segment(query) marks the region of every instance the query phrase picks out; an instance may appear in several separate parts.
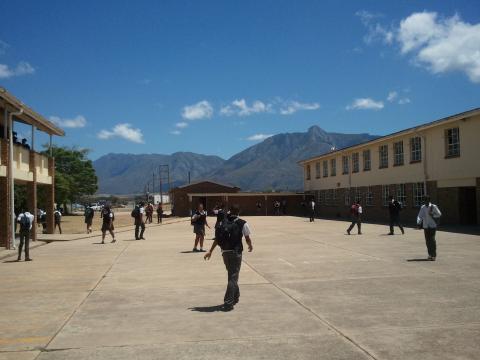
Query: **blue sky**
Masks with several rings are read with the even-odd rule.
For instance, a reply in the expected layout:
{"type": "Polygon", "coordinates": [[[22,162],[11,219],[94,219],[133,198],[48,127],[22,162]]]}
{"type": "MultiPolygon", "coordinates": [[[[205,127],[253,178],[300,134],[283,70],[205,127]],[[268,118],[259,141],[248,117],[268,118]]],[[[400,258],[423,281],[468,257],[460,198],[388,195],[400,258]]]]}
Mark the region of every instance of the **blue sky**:
{"type": "Polygon", "coordinates": [[[302,132],[314,124],[332,132],[385,134],[480,106],[480,5],[477,0],[464,1],[154,1],[29,1],[0,3],[0,44],[0,84],[40,113],[62,125],[68,136],[54,139],[57,143],[89,148],[93,159],[110,152],[149,153],[167,153],[186,151],[217,155],[227,158],[270,135],[285,132],[302,132]]]}

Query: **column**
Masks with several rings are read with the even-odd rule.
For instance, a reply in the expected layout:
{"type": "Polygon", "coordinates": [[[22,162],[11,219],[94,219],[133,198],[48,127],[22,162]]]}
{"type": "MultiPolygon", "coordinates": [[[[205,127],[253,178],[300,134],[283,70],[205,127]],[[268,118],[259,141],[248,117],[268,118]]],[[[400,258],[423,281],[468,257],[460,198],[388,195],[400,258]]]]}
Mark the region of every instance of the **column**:
{"type": "MultiPolygon", "coordinates": [[[[12,230],[12,214],[13,210],[11,207],[10,178],[11,175],[8,170],[8,165],[7,168],[7,177],[0,177],[0,246],[3,246],[9,249],[11,248],[12,230]]],[[[3,139],[0,143],[0,148],[1,164],[8,164],[9,160],[9,149],[8,142],[3,139]]]]}
{"type": "Polygon", "coordinates": [[[27,205],[28,209],[35,217],[35,221],[32,227],[31,233],[31,237],[32,241],[37,241],[37,220],[38,222],[37,215],[37,179],[35,159],[35,152],[30,151],[30,170],[33,174],[33,181],[27,183],[27,205]]]}
{"type": "Polygon", "coordinates": [[[54,222],[55,200],[55,165],[54,158],[50,157],[48,159],[49,162],[48,167],[48,173],[51,177],[52,181],[51,185],[45,185],[46,197],[46,210],[45,208],[46,213],[47,233],[53,234],[54,230],[54,222]]]}

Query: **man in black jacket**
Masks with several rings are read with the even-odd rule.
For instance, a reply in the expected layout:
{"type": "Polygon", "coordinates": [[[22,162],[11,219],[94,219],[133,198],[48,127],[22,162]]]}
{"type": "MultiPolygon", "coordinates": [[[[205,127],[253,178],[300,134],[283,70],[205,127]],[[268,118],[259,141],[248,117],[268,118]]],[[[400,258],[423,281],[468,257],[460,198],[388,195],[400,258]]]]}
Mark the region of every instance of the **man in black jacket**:
{"type": "Polygon", "coordinates": [[[241,267],[243,247],[242,240],[244,236],[250,253],[253,249],[253,245],[250,236],[251,232],[247,222],[239,218],[239,206],[235,205],[231,207],[230,212],[223,221],[218,232],[218,236],[213,243],[210,250],[205,254],[204,259],[209,260],[217,244],[221,247],[223,259],[228,273],[228,283],[224,299],[224,310],[227,311],[233,310],[234,305],[238,303],[240,295],[238,284],[239,273],[241,267]]]}
{"type": "Polygon", "coordinates": [[[396,200],[393,196],[390,196],[389,208],[390,224],[390,230],[389,235],[394,235],[394,227],[395,225],[399,227],[402,233],[403,235],[404,233],[404,229],[401,224],[400,221],[400,212],[402,208],[402,204],[396,200]]]}

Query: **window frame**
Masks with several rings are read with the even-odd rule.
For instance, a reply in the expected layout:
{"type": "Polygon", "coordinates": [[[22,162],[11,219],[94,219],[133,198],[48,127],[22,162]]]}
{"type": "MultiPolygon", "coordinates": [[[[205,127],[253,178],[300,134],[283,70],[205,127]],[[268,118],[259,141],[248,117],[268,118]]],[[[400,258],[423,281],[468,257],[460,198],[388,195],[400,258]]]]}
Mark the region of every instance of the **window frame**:
{"type": "Polygon", "coordinates": [[[459,126],[451,128],[445,129],[445,158],[453,158],[460,157],[461,153],[460,144],[460,131],[459,126]],[[450,143],[450,139],[454,135],[450,136],[448,132],[452,132],[455,130],[456,132],[456,142],[454,142],[450,143]],[[456,152],[451,152],[451,149],[456,149],[456,152]]]}
{"type": "Polygon", "coordinates": [[[390,186],[388,185],[382,185],[382,206],[384,207],[388,207],[390,198],[390,186]]]}
{"type": "Polygon", "coordinates": [[[419,135],[414,137],[410,138],[410,163],[418,163],[422,161],[422,139],[419,135]],[[418,159],[416,155],[413,154],[418,154],[418,159]],[[415,141],[418,140],[418,143],[415,141]],[[418,149],[417,147],[418,144],[418,149]]]}
{"type": "Polygon", "coordinates": [[[323,177],[328,177],[328,160],[323,160],[322,164],[323,172],[323,177]]]}
{"type": "Polygon", "coordinates": [[[405,207],[407,205],[406,186],[403,182],[402,184],[396,184],[396,188],[395,190],[396,196],[396,200],[400,202],[402,205],[402,207],[405,207]]]}
{"type": "Polygon", "coordinates": [[[357,152],[352,154],[352,173],[358,173],[360,168],[360,166],[359,153],[357,152]]]}
{"type": "Polygon", "coordinates": [[[330,160],[330,176],[336,176],[336,158],[334,158],[330,160]]]}
{"type": "Polygon", "coordinates": [[[374,206],[373,197],[373,193],[370,185],[366,187],[365,198],[365,206],[374,206]]]}
{"type": "Polygon", "coordinates": [[[370,171],[371,169],[371,150],[369,149],[365,150],[364,150],[362,154],[363,158],[363,171],[370,171]],[[366,154],[368,154],[368,158],[367,159],[366,154]]]}
{"type": "Polygon", "coordinates": [[[383,169],[388,168],[389,163],[388,154],[388,144],[384,144],[386,145],[380,145],[379,148],[379,169],[383,169]],[[384,154],[382,150],[386,150],[384,154]],[[384,157],[382,156],[385,155],[384,157]],[[385,159],[385,164],[384,162],[385,159]]]}
{"type": "Polygon", "coordinates": [[[404,164],[404,151],[403,140],[396,142],[393,143],[393,166],[403,166],[404,164]],[[402,151],[397,151],[400,150],[402,151]]]}
{"type": "Polygon", "coordinates": [[[310,164],[307,164],[306,167],[306,174],[305,176],[307,181],[311,180],[311,168],[310,164]]]}
{"type": "Polygon", "coordinates": [[[349,164],[349,157],[348,155],[344,155],[343,157],[342,155],[342,175],[348,175],[350,171],[349,164]]]}
{"type": "Polygon", "coordinates": [[[320,179],[321,177],[321,175],[320,162],[316,162],[315,165],[315,177],[316,179],[320,179]]]}
{"type": "Polygon", "coordinates": [[[425,183],[421,182],[417,182],[419,183],[413,183],[412,196],[413,198],[412,205],[414,208],[418,208],[422,206],[423,202],[423,200],[426,194],[425,183]],[[419,194],[418,190],[421,189],[420,193],[419,194]]]}

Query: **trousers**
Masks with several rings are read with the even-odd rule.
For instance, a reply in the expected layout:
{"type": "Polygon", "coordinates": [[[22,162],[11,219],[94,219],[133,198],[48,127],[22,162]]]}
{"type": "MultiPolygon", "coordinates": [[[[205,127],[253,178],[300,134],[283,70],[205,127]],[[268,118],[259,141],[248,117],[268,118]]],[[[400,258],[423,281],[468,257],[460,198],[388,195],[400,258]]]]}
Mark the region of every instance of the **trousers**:
{"type": "Polygon", "coordinates": [[[399,217],[398,215],[392,215],[394,216],[390,216],[390,233],[393,234],[394,232],[394,227],[395,225],[399,227],[402,233],[404,233],[404,231],[403,227],[400,222],[399,217]]]}
{"type": "Polygon", "coordinates": [[[424,232],[428,254],[428,255],[432,257],[436,257],[437,253],[436,252],[436,241],[435,237],[436,233],[436,228],[426,228],[425,230],[424,228],[424,232]]]}
{"type": "Polygon", "coordinates": [[[224,298],[224,303],[228,305],[234,305],[239,302],[240,292],[238,282],[242,259],[242,253],[235,251],[228,251],[222,253],[223,258],[226,268],[228,275],[228,281],[226,290],[224,298]]]}
{"type": "Polygon", "coordinates": [[[18,251],[18,258],[20,261],[23,247],[25,246],[25,259],[29,259],[29,250],[30,234],[30,230],[21,230],[19,236],[20,234],[20,241],[18,251]]]}
{"type": "Polygon", "coordinates": [[[347,232],[350,232],[354,227],[356,223],[358,230],[358,234],[361,234],[361,218],[353,215],[351,224],[348,229],[347,232]]]}
{"type": "Polygon", "coordinates": [[[138,240],[142,238],[143,238],[144,233],[145,229],[145,224],[143,223],[139,224],[136,224],[135,227],[135,239],[138,240]]]}

